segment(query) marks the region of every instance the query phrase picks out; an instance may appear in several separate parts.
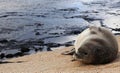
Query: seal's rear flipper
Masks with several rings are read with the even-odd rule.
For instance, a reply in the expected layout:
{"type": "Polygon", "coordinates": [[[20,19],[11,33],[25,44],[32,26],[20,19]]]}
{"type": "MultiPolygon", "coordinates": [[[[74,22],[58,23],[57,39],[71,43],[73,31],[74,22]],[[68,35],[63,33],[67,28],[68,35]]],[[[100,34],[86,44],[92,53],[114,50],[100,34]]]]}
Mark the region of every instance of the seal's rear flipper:
{"type": "Polygon", "coordinates": [[[73,55],[75,53],[75,49],[71,49],[73,50],[63,52],[63,53],[60,54],[64,55],[73,55]]]}

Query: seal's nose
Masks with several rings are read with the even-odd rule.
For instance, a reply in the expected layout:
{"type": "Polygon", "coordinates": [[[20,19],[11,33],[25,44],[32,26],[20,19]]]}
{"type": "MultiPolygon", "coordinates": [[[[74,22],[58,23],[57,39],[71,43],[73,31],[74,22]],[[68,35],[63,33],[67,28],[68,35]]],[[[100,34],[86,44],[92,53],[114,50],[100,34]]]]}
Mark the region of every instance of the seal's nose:
{"type": "Polygon", "coordinates": [[[79,56],[76,52],[75,55],[75,56],[79,56]]]}
{"type": "Polygon", "coordinates": [[[83,57],[83,55],[79,53],[75,53],[76,58],[82,59],[83,57]]]}

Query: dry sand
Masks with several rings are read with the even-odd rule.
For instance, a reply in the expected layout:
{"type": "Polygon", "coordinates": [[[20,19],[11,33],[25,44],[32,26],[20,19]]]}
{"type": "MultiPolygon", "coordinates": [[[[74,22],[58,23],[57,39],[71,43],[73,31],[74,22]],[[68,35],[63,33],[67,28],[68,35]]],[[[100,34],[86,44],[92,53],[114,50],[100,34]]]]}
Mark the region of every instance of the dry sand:
{"type": "MultiPolygon", "coordinates": [[[[82,64],[82,63],[77,61],[71,62],[72,57],[71,56],[67,56],[61,55],[61,51],[62,52],[66,50],[68,50],[74,47],[67,47],[69,48],[64,48],[62,49],[49,52],[44,52],[30,55],[17,58],[10,59],[5,62],[7,63],[0,64],[0,73],[119,73],[120,71],[120,48],[119,51],[118,58],[114,61],[108,64],[100,65],[88,65],[82,64]]],[[[119,43],[120,41],[120,37],[117,37],[118,41],[119,43]]],[[[120,43],[119,44],[120,46],[120,43]]]]}

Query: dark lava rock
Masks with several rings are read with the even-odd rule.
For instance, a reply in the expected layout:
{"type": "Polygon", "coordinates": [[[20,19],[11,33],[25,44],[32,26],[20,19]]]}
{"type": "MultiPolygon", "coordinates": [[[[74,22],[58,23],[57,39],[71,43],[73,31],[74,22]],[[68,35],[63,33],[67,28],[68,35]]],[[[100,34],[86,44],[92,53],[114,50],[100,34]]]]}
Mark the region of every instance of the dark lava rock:
{"type": "Polygon", "coordinates": [[[0,59],[3,59],[5,56],[5,54],[3,53],[0,54],[0,59]]]}
{"type": "Polygon", "coordinates": [[[116,35],[120,35],[120,33],[113,33],[116,35]]]}
{"type": "Polygon", "coordinates": [[[24,53],[25,52],[29,52],[31,50],[27,47],[22,46],[20,51],[24,53]]]}
{"type": "Polygon", "coordinates": [[[102,19],[90,17],[83,17],[83,19],[89,22],[98,20],[102,20],[102,19]]]}
{"type": "Polygon", "coordinates": [[[78,34],[82,31],[78,30],[74,30],[76,31],[71,31],[70,34],[78,34]]]}
{"type": "Polygon", "coordinates": [[[64,9],[59,9],[59,11],[77,11],[79,9],[77,8],[68,8],[64,9]]]}
{"type": "Polygon", "coordinates": [[[71,43],[65,43],[66,48],[67,47],[72,46],[74,45],[71,43]]]}
{"type": "Polygon", "coordinates": [[[50,47],[47,47],[47,51],[52,51],[50,47]]]}
{"type": "Polygon", "coordinates": [[[44,42],[43,40],[39,40],[36,42],[43,46],[44,42]]]}
{"type": "Polygon", "coordinates": [[[69,35],[73,34],[74,35],[79,34],[85,29],[89,27],[87,26],[82,27],[78,28],[80,27],[74,27],[70,28],[72,27],[66,29],[64,32],[65,34],[69,35]]]}
{"type": "Polygon", "coordinates": [[[51,35],[59,35],[59,33],[48,33],[51,35]]]}
{"type": "Polygon", "coordinates": [[[6,58],[13,58],[15,56],[12,54],[8,54],[7,53],[6,58]]]}
{"type": "Polygon", "coordinates": [[[57,47],[61,46],[61,44],[55,43],[47,43],[46,46],[51,47],[57,47]]]}
{"type": "Polygon", "coordinates": [[[9,42],[18,42],[15,40],[9,40],[9,42]]]}
{"type": "Polygon", "coordinates": [[[36,32],[35,35],[40,35],[40,33],[38,32],[36,32]]]}
{"type": "Polygon", "coordinates": [[[66,34],[70,35],[75,34],[73,35],[80,34],[82,31],[82,29],[76,30],[71,30],[73,29],[65,31],[66,34]]]}
{"type": "Polygon", "coordinates": [[[114,28],[116,29],[111,29],[115,31],[120,31],[120,28],[114,28]]]}
{"type": "Polygon", "coordinates": [[[12,47],[13,45],[14,47],[17,42],[16,40],[15,40],[9,40],[8,44],[10,44],[8,45],[12,47]]]}
{"type": "Polygon", "coordinates": [[[39,50],[42,51],[44,49],[40,47],[39,50]]]}
{"type": "Polygon", "coordinates": [[[0,43],[4,44],[2,43],[7,43],[10,42],[6,39],[0,39],[0,43]]]}
{"type": "Polygon", "coordinates": [[[41,23],[33,23],[35,24],[33,25],[40,26],[45,25],[41,23]]]}
{"type": "Polygon", "coordinates": [[[64,17],[68,19],[71,18],[85,18],[89,16],[87,15],[78,15],[76,16],[66,17],[64,17]]]}
{"type": "Polygon", "coordinates": [[[1,16],[0,17],[1,18],[8,17],[10,15],[3,15],[1,16]]]}
{"type": "Polygon", "coordinates": [[[34,15],[37,17],[41,17],[45,18],[47,16],[43,15],[34,15]]]}
{"type": "Polygon", "coordinates": [[[36,48],[35,51],[36,52],[38,52],[40,50],[36,48]]]}
{"type": "Polygon", "coordinates": [[[23,56],[25,55],[21,52],[18,52],[13,55],[16,57],[23,56]]]}

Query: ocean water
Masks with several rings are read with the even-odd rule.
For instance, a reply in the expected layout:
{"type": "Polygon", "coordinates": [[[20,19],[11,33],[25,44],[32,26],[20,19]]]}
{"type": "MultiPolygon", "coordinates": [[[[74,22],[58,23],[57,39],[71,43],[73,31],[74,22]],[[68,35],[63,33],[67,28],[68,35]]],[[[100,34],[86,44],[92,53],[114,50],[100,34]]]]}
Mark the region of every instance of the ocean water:
{"type": "Polygon", "coordinates": [[[46,51],[49,49],[47,48],[52,48],[54,50],[53,48],[56,47],[72,45],[77,35],[90,25],[100,26],[104,26],[110,29],[113,33],[118,34],[119,34],[120,24],[120,18],[119,20],[120,14],[120,1],[118,0],[113,0],[115,1],[109,0],[0,0],[0,47],[1,53],[4,52],[8,54],[12,52],[8,50],[15,50],[17,49],[19,51],[23,45],[31,50],[41,50],[46,51]]]}

